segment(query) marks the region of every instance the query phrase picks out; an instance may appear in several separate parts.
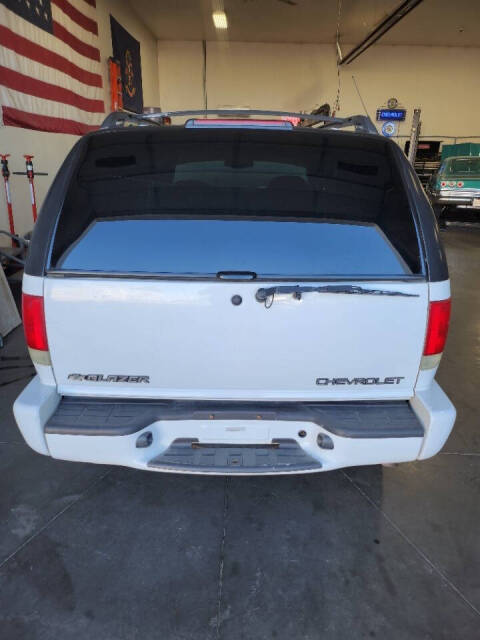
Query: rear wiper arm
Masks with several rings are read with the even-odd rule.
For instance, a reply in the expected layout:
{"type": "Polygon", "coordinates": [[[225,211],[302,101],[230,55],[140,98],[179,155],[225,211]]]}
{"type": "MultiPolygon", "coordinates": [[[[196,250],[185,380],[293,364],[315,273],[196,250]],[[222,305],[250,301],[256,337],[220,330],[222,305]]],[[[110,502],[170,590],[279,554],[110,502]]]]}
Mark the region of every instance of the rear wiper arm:
{"type": "Polygon", "coordinates": [[[265,307],[270,307],[273,303],[275,295],[280,294],[292,294],[295,299],[301,300],[303,293],[322,293],[345,294],[366,295],[389,296],[418,297],[418,294],[414,294],[396,291],[377,289],[367,289],[357,285],[334,285],[312,286],[286,285],[258,289],[255,296],[257,301],[265,303],[265,307]]]}

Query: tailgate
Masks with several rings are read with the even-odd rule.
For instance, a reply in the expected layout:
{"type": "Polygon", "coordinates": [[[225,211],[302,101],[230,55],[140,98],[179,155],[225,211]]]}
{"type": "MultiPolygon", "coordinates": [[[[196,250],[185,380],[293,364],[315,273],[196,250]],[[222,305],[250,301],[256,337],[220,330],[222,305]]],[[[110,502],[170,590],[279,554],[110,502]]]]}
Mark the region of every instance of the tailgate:
{"type": "Polygon", "coordinates": [[[45,282],[45,310],[52,363],[60,393],[108,396],[183,398],[297,399],[374,399],[407,398],[412,396],[423,348],[428,300],[427,283],[368,283],[362,287],[407,293],[410,297],[382,295],[360,295],[306,292],[299,301],[292,294],[277,294],[269,306],[257,301],[256,293],[261,285],[253,282],[203,282],[143,281],[131,279],[47,278],[45,282]],[[243,298],[240,305],[231,303],[234,295],[243,298]]]}
{"type": "Polygon", "coordinates": [[[47,333],[54,373],[61,394],[166,398],[298,399],[341,400],[410,398],[414,392],[426,331],[428,292],[424,261],[414,216],[395,160],[396,146],[378,136],[302,130],[282,131],[194,129],[131,127],[139,130],[93,135],[71,181],[55,231],[44,287],[47,333]],[[319,288],[324,286],[361,287],[366,291],[282,293],[262,302],[256,298],[259,288],[288,286],[319,288]]]}

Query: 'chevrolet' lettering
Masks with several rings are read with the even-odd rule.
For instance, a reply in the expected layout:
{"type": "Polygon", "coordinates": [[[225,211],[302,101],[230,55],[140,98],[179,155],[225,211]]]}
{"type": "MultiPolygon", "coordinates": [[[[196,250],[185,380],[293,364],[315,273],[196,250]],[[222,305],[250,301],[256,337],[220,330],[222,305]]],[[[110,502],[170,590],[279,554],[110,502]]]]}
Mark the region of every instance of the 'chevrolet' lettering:
{"type": "Polygon", "coordinates": [[[331,385],[390,385],[399,384],[401,380],[406,379],[402,376],[391,376],[382,378],[376,377],[348,378],[345,377],[331,378],[320,377],[316,379],[316,385],[324,386],[331,385]]]}

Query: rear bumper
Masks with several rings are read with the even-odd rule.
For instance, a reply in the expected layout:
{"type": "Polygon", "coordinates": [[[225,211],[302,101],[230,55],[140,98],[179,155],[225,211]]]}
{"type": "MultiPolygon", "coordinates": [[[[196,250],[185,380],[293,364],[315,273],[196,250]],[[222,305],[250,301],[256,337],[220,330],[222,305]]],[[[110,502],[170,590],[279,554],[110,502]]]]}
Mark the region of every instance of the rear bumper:
{"type": "Polygon", "coordinates": [[[441,450],[452,428],[455,418],[455,408],[435,381],[427,391],[420,392],[410,401],[337,403],[277,402],[252,403],[207,401],[124,401],[101,399],[61,398],[54,387],[43,385],[36,376],[14,403],[14,413],[19,427],[27,443],[38,452],[66,460],[119,465],[159,471],[221,475],[242,475],[307,473],[361,465],[402,462],[429,457],[441,450]]]}
{"type": "Polygon", "coordinates": [[[473,208],[473,200],[480,198],[480,190],[471,189],[469,190],[461,189],[463,190],[455,190],[441,190],[432,194],[432,200],[434,204],[469,207],[467,208],[473,208]]]}

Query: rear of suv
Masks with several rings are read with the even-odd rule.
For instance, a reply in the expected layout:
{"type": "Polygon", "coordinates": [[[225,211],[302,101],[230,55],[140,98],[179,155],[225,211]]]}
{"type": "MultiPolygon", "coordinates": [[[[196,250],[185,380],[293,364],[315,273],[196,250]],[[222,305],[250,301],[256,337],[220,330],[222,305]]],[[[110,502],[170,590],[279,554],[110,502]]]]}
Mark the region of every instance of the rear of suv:
{"type": "Polygon", "coordinates": [[[146,126],[104,130],[82,137],[64,162],[47,196],[34,233],[23,283],[25,336],[38,374],[15,401],[14,414],[25,440],[35,451],[61,459],[123,465],[141,469],[208,474],[260,474],[316,472],[354,465],[401,462],[427,458],[440,451],[454,425],[455,409],[434,378],[446,340],[450,308],[448,271],[433,212],[413,170],[396,144],[375,134],[320,128],[232,124],[197,126],[190,120],[186,126],[146,126]]]}

